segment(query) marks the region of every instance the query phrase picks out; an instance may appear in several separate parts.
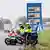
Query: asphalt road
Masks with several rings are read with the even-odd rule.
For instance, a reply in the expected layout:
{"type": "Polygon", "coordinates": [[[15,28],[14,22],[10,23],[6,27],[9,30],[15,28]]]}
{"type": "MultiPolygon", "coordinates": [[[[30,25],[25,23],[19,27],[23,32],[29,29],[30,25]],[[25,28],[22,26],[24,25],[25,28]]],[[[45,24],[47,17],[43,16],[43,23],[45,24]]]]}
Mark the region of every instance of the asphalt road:
{"type": "Polygon", "coordinates": [[[0,31],[0,50],[19,50],[20,47],[23,48],[23,46],[18,44],[15,46],[16,45],[11,45],[7,46],[4,41],[8,34],[6,33],[3,32],[5,31],[0,31]]]}

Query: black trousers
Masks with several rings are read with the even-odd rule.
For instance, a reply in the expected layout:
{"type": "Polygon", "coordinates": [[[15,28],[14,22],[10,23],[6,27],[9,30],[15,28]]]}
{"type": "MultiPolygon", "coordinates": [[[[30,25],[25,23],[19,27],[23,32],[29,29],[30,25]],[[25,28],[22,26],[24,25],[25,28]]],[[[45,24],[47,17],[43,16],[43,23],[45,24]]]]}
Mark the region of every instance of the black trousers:
{"type": "Polygon", "coordinates": [[[31,34],[33,34],[33,36],[35,36],[37,40],[38,36],[37,32],[34,33],[28,33],[26,31],[23,36],[26,37],[28,35],[28,38],[29,38],[29,36],[32,36],[31,34]],[[34,34],[36,34],[34,35],[34,34]]]}
{"type": "MultiPolygon", "coordinates": [[[[23,37],[25,37],[25,40],[26,40],[26,36],[28,40],[30,40],[32,35],[31,35],[32,33],[28,33],[26,32],[24,33],[23,37]]],[[[34,38],[34,40],[37,40],[38,36],[37,32],[33,33],[33,38],[34,38]],[[35,34],[35,35],[34,34],[35,34]],[[34,37],[35,37],[35,38],[34,37]]]]}

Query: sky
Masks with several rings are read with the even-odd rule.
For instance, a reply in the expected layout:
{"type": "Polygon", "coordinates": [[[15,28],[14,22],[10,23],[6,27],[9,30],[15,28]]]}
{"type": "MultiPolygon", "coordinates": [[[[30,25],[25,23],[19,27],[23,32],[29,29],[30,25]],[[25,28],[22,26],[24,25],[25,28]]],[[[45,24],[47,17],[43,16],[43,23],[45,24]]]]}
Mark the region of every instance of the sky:
{"type": "Polygon", "coordinates": [[[50,0],[0,0],[0,16],[4,17],[5,18],[9,18],[14,24],[15,20],[16,20],[20,18],[22,16],[27,16],[26,12],[27,13],[26,9],[27,11],[26,7],[27,9],[26,4],[26,3],[30,2],[34,2],[32,3],[37,2],[41,2],[42,4],[42,17],[44,18],[48,18],[49,17],[50,19],[50,12],[49,8],[50,10],[49,4],[50,6],[50,0]]]}
{"type": "Polygon", "coordinates": [[[5,17],[3,18],[8,18],[13,21],[20,16],[25,16],[25,11],[24,8],[25,10],[24,1],[22,0],[17,0],[19,1],[15,0],[0,0],[0,16],[5,17]]]}

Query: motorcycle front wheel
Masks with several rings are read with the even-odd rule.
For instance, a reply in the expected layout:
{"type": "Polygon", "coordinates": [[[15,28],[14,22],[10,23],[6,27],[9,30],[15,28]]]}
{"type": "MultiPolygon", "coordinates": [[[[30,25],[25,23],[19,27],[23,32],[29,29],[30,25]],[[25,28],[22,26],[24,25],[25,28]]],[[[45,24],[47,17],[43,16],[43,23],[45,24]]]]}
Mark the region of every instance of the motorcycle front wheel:
{"type": "Polygon", "coordinates": [[[6,37],[5,42],[7,45],[10,45],[10,40],[11,39],[7,38],[6,37]]]}

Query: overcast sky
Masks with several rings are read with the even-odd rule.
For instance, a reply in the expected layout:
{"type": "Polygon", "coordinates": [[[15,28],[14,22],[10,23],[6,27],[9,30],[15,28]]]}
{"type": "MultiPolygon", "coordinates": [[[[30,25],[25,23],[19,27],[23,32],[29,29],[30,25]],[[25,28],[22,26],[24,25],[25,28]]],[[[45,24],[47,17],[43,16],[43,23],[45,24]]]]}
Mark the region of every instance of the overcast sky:
{"type": "Polygon", "coordinates": [[[19,16],[25,16],[25,11],[24,0],[0,0],[0,16],[7,17],[13,20],[14,20],[19,16]]]}
{"type": "MultiPolygon", "coordinates": [[[[26,2],[26,1],[22,0],[0,0],[0,16],[7,17],[11,19],[12,21],[16,20],[16,17],[18,20],[19,16],[26,16],[26,12],[27,14],[26,9],[26,4],[25,6],[26,2]]],[[[41,16],[46,17],[50,17],[50,9],[49,4],[50,6],[50,0],[41,0],[43,6],[43,9],[42,12],[43,10],[42,14],[44,15],[41,16]]],[[[29,2],[39,2],[40,0],[27,0],[28,3],[29,2]]]]}

